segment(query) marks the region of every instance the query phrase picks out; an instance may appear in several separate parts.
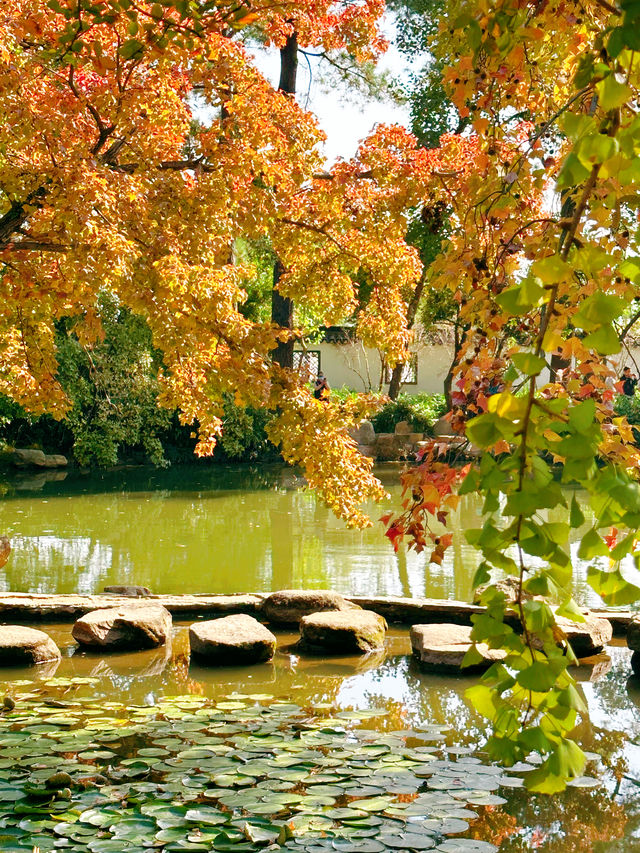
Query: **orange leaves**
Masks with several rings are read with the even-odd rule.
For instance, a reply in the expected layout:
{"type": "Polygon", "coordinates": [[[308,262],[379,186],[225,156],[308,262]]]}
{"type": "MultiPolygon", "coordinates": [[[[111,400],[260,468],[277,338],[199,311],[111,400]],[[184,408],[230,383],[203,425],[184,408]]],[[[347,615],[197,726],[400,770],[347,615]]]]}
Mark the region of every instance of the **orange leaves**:
{"type": "Polygon", "coordinates": [[[401,475],[403,487],[403,512],[397,516],[389,512],[380,519],[387,529],[385,534],[391,541],[396,552],[406,537],[407,547],[421,553],[430,541],[433,546],[429,561],[440,564],[446,551],[452,543],[452,534],[442,532],[441,528],[447,525],[451,511],[457,509],[460,497],[454,492],[468,473],[470,465],[455,467],[442,462],[437,441],[432,441],[425,449],[420,464],[408,470],[401,475]]]}
{"type": "Polygon", "coordinates": [[[372,523],[359,507],[365,500],[379,500],[385,497],[384,489],[372,473],[372,460],[360,454],[354,442],[347,433],[347,428],[360,420],[368,407],[370,412],[374,401],[366,399],[337,404],[330,400],[322,401],[315,400],[308,391],[291,383],[290,377],[282,375],[283,383],[277,391],[279,415],[268,427],[270,441],[280,447],[285,459],[301,466],[309,486],[316,489],[329,507],[351,527],[366,527],[372,523]]]}

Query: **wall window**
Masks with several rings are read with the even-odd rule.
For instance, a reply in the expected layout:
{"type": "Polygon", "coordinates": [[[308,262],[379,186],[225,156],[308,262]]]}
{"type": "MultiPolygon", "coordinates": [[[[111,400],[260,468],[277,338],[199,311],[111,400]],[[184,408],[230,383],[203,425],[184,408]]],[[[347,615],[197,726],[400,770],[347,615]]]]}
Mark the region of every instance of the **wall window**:
{"type": "Polygon", "coordinates": [[[320,371],[320,351],[310,350],[304,351],[294,351],[293,356],[293,368],[300,373],[302,377],[308,380],[315,379],[320,371]]]}
{"type": "MultiPolygon", "coordinates": [[[[401,384],[417,384],[418,363],[417,358],[417,353],[412,353],[408,361],[403,366],[401,384]]],[[[392,376],[392,369],[386,365],[385,370],[385,382],[390,383],[392,376]]]]}

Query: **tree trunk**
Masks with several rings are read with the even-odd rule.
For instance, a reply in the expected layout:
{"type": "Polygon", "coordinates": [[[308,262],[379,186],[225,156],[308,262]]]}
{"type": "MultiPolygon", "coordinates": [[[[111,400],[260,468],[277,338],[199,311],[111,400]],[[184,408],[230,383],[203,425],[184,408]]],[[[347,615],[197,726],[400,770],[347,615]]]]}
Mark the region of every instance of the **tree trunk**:
{"type": "Polygon", "coordinates": [[[388,395],[391,400],[396,400],[399,394],[401,383],[402,375],[404,367],[404,363],[397,363],[392,370],[391,378],[388,391],[388,395]]]}
{"type": "MultiPolygon", "coordinates": [[[[293,300],[283,297],[276,288],[283,271],[280,261],[276,259],[273,282],[271,316],[272,322],[284,328],[293,329],[293,300]]],[[[293,339],[286,341],[280,341],[272,352],[272,360],[285,368],[293,368],[293,361],[294,341],[293,339]]]]}
{"type": "MultiPolygon", "coordinates": [[[[295,95],[298,60],[298,48],[297,35],[294,31],[288,38],[284,46],[280,51],[281,67],[279,85],[279,90],[290,95],[295,95]]],[[[278,283],[284,271],[281,261],[276,261],[274,268],[271,315],[272,322],[286,329],[293,329],[293,314],[294,306],[292,300],[281,295],[278,289],[278,283]]],[[[282,367],[293,368],[294,340],[279,342],[272,354],[273,361],[282,367]]]]}
{"type": "MultiPolygon", "coordinates": [[[[421,296],[422,296],[426,282],[426,271],[423,271],[409,302],[407,309],[407,329],[410,330],[414,324],[421,296]]],[[[391,400],[396,400],[399,394],[404,366],[404,363],[397,363],[393,368],[388,391],[388,395],[391,400]]]]}
{"type": "Polygon", "coordinates": [[[444,381],[444,393],[447,410],[451,410],[451,390],[455,367],[457,366],[459,352],[468,327],[461,328],[459,324],[459,308],[456,313],[456,317],[454,323],[454,355],[447,374],[444,381]]]}

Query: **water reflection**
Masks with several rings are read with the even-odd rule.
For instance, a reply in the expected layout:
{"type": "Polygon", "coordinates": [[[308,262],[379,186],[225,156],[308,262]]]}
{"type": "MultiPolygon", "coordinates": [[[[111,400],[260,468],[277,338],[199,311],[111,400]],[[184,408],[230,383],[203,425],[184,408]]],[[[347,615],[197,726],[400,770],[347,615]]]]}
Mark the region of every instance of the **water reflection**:
{"type": "MultiPolygon", "coordinates": [[[[47,592],[98,592],[107,584],[146,585],[155,592],[196,592],[223,593],[261,591],[291,587],[331,587],[346,593],[415,596],[468,600],[478,557],[466,544],[463,531],[481,524],[479,506],[474,496],[465,496],[453,520],[454,542],[442,566],[429,566],[424,555],[401,552],[395,556],[378,523],[366,531],[350,531],[307,491],[292,469],[207,466],[185,466],[164,471],[138,470],[90,474],[69,473],[64,480],[47,480],[37,492],[28,489],[24,478],[0,500],[0,531],[11,535],[13,556],[0,573],[0,590],[47,592]]],[[[577,598],[583,603],[600,604],[599,599],[586,585],[586,567],[575,554],[582,531],[577,531],[571,548],[577,598]]],[[[379,470],[393,504],[399,505],[400,494],[397,465],[379,470]]],[[[383,512],[378,505],[369,509],[374,520],[383,512]]]]}
{"type": "MultiPolygon", "coordinates": [[[[391,629],[384,653],[361,657],[316,658],[302,656],[294,646],[297,636],[287,632],[278,634],[278,651],[273,663],[240,668],[209,668],[189,663],[186,625],[176,625],[170,648],[102,656],[77,650],[67,625],[43,625],[64,651],[56,672],[56,677],[90,676],[98,680],[87,688],[93,699],[155,705],[162,697],[190,693],[215,698],[235,692],[289,698],[311,713],[323,708],[328,714],[349,708],[383,708],[387,714],[363,724],[386,732],[408,730],[430,723],[445,726],[447,731],[422,733],[420,737],[431,743],[451,750],[451,754],[468,744],[474,753],[483,743],[487,733],[482,719],[466,703],[462,694],[473,678],[438,676],[422,672],[411,657],[407,630],[391,629]]],[[[500,844],[500,853],[539,851],[550,853],[631,853],[640,847],[640,749],[633,741],[640,742],[640,681],[630,679],[629,651],[621,646],[607,648],[612,668],[596,681],[582,681],[579,687],[588,705],[589,716],[576,733],[585,749],[601,755],[603,760],[591,764],[588,771],[602,780],[604,788],[572,789],[557,797],[532,796],[520,789],[502,789],[509,802],[503,806],[474,807],[480,817],[471,823],[470,836],[500,844]]],[[[50,674],[39,668],[0,671],[0,679],[37,678],[43,680],[50,674]]]]}

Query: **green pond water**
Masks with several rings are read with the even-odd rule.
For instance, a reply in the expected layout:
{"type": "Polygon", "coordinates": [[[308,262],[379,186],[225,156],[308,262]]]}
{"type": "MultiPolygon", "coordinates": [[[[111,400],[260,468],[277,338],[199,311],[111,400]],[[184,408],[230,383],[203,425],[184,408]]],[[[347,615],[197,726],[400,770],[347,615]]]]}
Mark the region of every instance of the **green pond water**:
{"type": "MultiPolygon", "coordinates": [[[[426,595],[469,600],[475,557],[464,544],[463,530],[480,523],[477,505],[465,499],[455,521],[455,545],[443,567],[428,567],[423,555],[394,556],[378,525],[364,532],[347,531],[303,486],[291,471],[282,469],[213,468],[196,466],[160,472],[135,470],[88,476],[73,473],[62,479],[28,476],[12,481],[0,503],[0,530],[11,536],[14,552],[0,575],[0,589],[19,591],[99,592],[109,582],[147,585],[155,592],[241,592],[293,587],[328,587],[356,594],[426,595]]],[[[437,758],[445,762],[467,754],[475,761],[487,733],[482,720],[467,706],[462,693],[474,679],[437,676],[420,671],[411,657],[408,630],[391,627],[384,651],[367,656],[323,659],[303,655],[295,646],[296,634],[279,633],[277,653],[272,663],[250,667],[209,669],[189,662],[186,624],[177,623],[170,647],[152,651],[101,656],[78,651],[67,624],[41,625],[61,647],[63,660],[49,668],[0,670],[7,692],[19,696],[43,689],[55,698],[50,716],[65,716],[55,702],[74,702],[79,690],[97,716],[106,702],[162,709],[168,697],[186,695],[216,702],[231,694],[269,696],[298,704],[304,719],[319,714],[332,718],[348,710],[377,710],[364,724],[374,739],[426,726],[442,726],[437,758]],[[71,680],[91,679],[77,688],[71,680]]],[[[640,853],[640,681],[631,675],[629,650],[615,642],[595,664],[574,670],[590,712],[577,733],[584,748],[596,755],[586,770],[595,787],[573,788],[556,797],[537,797],[507,785],[495,791],[505,802],[459,805],[476,814],[448,837],[487,840],[504,853],[640,853]]],[[[0,712],[0,813],[3,788],[23,772],[13,764],[20,737],[21,698],[17,703],[18,723],[0,712]],[[2,743],[7,727],[15,741],[2,743]]],[[[380,843],[335,839],[311,845],[307,853],[377,853],[380,843]]],[[[124,844],[106,834],[93,849],[62,835],[54,849],[88,849],[93,853],[144,850],[146,845],[124,844]]],[[[24,832],[9,814],[0,817],[0,852],[25,850],[24,832]],[[3,838],[3,831],[23,833],[19,846],[3,838]]],[[[39,774],[78,764],[71,752],[58,762],[49,755],[38,765],[39,740],[24,772],[39,774]]],[[[586,567],[576,563],[576,596],[583,602],[598,603],[585,583],[586,567]]],[[[393,502],[399,500],[396,467],[380,471],[393,502]]],[[[299,738],[298,718],[281,721],[290,738],[299,738]]],[[[352,747],[358,740],[348,726],[340,736],[352,747]]],[[[42,738],[50,722],[24,730],[42,738]]],[[[444,846],[454,853],[473,853],[473,847],[444,846]]],[[[34,827],[37,839],[54,830],[34,827]]],[[[91,797],[73,790],[85,806],[91,797]]],[[[153,774],[139,783],[152,786],[153,774]]],[[[26,827],[38,818],[25,815],[26,827]]],[[[138,710],[117,712],[140,717],[138,710]]]]}
{"type": "MultiPolygon", "coordinates": [[[[11,536],[13,557],[0,572],[0,590],[50,592],[99,592],[108,584],[146,585],[155,593],[223,593],[268,591],[285,588],[324,587],[351,594],[422,596],[470,601],[472,577],[479,559],[464,539],[464,530],[481,525],[478,501],[466,495],[452,521],[454,542],[442,566],[428,565],[425,555],[403,552],[395,556],[378,519],[385,509],[400,506],[399,467],[391,465],[378,471],[389,493],[389,502],[368,508],[375,524],[364,531],[350,530],[328,510],[290,469],[206,466],[182,466],[163,471],[144,469],[91,474],[49,472],[12,479],[0,504],[0,531],[11,536]]],[[[582,531],[577,531],[571,546],[575,569],[575,595],[582,604],[602,603],[586,584],[586,568],[575,555],[582,531]]]]}

